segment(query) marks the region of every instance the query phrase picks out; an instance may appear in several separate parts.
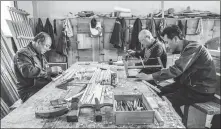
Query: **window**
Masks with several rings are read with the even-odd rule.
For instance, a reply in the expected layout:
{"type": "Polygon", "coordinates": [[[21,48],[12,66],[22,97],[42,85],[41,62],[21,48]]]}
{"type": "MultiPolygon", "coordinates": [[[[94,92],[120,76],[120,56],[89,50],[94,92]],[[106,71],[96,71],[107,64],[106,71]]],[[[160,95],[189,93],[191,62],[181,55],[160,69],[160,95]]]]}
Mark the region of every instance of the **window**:
{"type": "Polygon", "coordinates": [[[12,34],[10,30],[6,21],[7,20],[11,20],[11,18],[10,14],[8,10],[8,6],[10,7],[14,7],[14,1],[1,1],[1,30],[3,31],[4,35],[8,36],[12,36],[12,34]]]}

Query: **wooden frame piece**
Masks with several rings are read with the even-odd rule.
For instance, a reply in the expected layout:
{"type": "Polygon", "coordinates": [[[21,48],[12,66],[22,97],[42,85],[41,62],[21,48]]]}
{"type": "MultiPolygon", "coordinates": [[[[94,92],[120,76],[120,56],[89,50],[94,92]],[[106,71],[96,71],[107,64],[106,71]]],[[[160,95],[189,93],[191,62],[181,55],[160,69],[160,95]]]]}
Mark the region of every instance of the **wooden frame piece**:
{"type": "MultiPolygon", "coordinates": [[[[136,66],[128,66],[128,60],[123,60],[125,71],[127,78],[137,78],[134,76],[130,76],[128,70],[129,69],[136,69],[151,68],[163,68],[163,65],[161,60],[158,56],[157,58],[159,65],[150,65],[136,66]]],[[[153,59],[155,58],[150,58],[153,59]]],[[[131,59],[134,60],[136,59],[131,59]]]]}

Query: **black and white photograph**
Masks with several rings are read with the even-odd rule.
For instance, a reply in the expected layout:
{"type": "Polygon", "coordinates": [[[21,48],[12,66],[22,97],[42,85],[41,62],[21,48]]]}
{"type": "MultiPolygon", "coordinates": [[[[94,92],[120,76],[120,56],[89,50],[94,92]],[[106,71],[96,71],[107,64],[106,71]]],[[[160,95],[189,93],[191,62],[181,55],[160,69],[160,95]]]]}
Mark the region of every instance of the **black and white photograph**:
{"type": "Polygon", "coordinates": [[[214,129],[220,129],[220,26],[220,1],[116,1],[44,1],[36,0],[34,1],[1,1],[1,110],[1,128],[130,128],[140,128],[144,129],[155,128],[191,128],[214,129]]]}

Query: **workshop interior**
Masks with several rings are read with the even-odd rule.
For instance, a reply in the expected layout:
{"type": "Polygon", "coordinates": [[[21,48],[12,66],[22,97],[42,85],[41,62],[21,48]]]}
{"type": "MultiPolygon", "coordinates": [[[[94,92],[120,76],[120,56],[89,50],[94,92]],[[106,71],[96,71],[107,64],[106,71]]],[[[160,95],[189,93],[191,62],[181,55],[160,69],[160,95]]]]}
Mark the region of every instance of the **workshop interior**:
{"type": "Polygon", "coordinates": [[[1,128],[207,128],[220,128],[220,1],[1,1],[1,128]]]}

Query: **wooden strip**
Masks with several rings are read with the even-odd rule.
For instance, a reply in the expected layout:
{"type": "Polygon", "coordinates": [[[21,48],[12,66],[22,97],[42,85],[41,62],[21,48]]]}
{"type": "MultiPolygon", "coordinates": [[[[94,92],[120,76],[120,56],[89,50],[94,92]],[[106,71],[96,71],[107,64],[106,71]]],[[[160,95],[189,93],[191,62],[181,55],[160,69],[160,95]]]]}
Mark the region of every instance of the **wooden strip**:
{"type": "Polygon", "coordinates": [[[164,125],[164,121],[158,111],[155,110],[155,117],[159,125],[162,126],[164,125]]]}
{"type": "Polygon", "coordinates": [[[17,9],[14,7],[9,7],[9,10],[17,13],[26,15],[27,16],[30,14],[25,11],[22,11],[17,9]]]}
{"type": "Polygon", "coordinates": [[[161,65],[146,65],[144,66],[129,66],[126,68],[131,69],[142,69],[143,67],[148,68],[156,68],[160,67],[161,69],[161,65]]]}
{"type": "Polygon", "coordinates": [[[156,87],[152,85],[144,80],[141,81],[149,87],[153,89],[158,93],[162,92],[156,87]]]}
{"type": "Polygon", "coordinates": [[[143,66],[144,69],[145,67],[143,61],[140,55],[139,57],[143,66]]]}
{"type": "Polygon", "coordinates": [[[16,39],[29,39],[33,40],[35,38],[33,37],[29,37],[21,35],[20,35],[16,37],[18,38],[16,39]]]}
{"type": "Polygon", "coordinates": [[[30,35],[28,36],[34,36],[33,31],[29,22],[27,21],[29,21],[27,17],[28,16],[24,16],[23,14],[23,16],[25,19],[27,26],[28,26],[30,35]]]}
{"type": "Polygon", "coordinates": [[[164,67],[160,58],[161,57],[157,57],[157,59],[162,68],[164,68],[164,67]]]}
{"type": "Polygon", "coordinates": [[[15,17],[15,19],[17,23],[20,27],[20,32],[21,30],[22,35],[26,36],[24,28],[22,24],[20,23],[22,22],[18,14],[16,13],[14,13],[15,17]]]}

